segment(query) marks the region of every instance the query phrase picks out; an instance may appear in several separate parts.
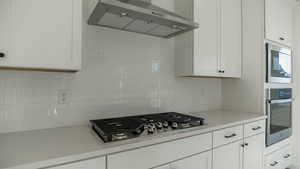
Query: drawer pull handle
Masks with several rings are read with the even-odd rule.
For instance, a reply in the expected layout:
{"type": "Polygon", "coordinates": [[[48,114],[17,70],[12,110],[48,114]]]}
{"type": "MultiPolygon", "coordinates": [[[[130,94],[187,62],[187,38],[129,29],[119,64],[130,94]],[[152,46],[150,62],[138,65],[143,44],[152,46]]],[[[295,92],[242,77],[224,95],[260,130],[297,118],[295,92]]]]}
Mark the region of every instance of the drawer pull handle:
{"type": "Polygon", "coordinates": [[[283,157],[286,159],[287,159],[292,155],[288,154],[283,157]]]}
{"type": "Polygon", "coordinates": [[[285,39],[286,38],[280,37],[279,40],[284,41],[285,39]]]}
{"type": "Polygon", "coordinates": [[[238,135],[234,133],[230,135],[226,135],[225,138],[228,139],[236,136],[238,135]]]}
{"type": "Polygon", "coordinates": [[[269,165],[273,167],[279,164],[279,162],[275,161],[269,165]]]}
{"type": "Polygon", "coordinates": [[[261,129],[263,127],[257,126],[259,127],[252,128],[253,131],[256,131],[261,129]]]}

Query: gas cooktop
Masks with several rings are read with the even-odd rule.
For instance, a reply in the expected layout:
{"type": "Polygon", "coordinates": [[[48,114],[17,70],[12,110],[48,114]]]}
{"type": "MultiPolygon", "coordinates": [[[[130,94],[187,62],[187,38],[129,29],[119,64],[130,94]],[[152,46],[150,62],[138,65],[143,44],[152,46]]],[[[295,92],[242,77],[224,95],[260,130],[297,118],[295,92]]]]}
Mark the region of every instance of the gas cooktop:
{"type": "Polygon", "coordinates": [[[169,112],[167,113],[163,113],[147,115],[136,116],[132,116],[119,118],[92,120],[90,121],[92,128],[99,136],[104,142],[110,142],[129,139],[138,137],[144,135],[152,135],[164,132],[183,129],[188,128],[204,125],[204,120],[203,118],[191,116],[173,112],[169,112]]]}

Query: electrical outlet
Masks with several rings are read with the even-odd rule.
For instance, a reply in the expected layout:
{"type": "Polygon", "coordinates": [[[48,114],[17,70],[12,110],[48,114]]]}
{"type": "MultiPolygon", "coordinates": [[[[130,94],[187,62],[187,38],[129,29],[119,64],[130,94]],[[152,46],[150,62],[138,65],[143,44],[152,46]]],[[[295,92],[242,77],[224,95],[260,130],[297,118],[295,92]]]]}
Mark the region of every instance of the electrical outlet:
{"type": "Polygon", "coordinates": [[[57,93],[57,103],[60,104],[67,104],[69,101],[69,94],[70,96],[69,91],[65,90],[58,90],[57,93]]]}

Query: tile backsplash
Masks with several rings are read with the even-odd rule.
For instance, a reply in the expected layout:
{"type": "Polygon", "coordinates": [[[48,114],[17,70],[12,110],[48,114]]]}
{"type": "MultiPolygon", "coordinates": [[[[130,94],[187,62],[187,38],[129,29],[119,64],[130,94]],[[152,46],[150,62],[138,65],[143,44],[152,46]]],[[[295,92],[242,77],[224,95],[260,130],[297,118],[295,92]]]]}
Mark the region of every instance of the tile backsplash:
{"type": "MultiPolygon", "coordinates": [[[[221,109],[221,79],[202,79],[180,78],[175,77],[174,68],[174,39],[167,40],[153,37],[92,26],[84,25],[83,68],[81,72],[73,73],[28,72],[0,70],[0,133],[48,128],[73,125],[87,124],[90,119],[102,118],[160,112],[170,111],[187,112],[192,112],[221,109]],[[59,104],[58,93],[62,91],[66,93],[66,104],[59,104]]],[[[85,18],[87,18],[87,13],[85,10],[85,18]]]]}

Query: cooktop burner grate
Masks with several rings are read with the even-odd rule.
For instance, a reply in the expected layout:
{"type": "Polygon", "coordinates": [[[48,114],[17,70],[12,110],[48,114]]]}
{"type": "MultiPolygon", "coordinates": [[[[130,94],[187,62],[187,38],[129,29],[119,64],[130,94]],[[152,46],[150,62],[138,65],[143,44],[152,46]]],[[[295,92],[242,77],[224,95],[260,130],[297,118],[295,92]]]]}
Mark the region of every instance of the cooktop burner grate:
{"type": "Polygon", "coordinates": [[[134,138],[138,137],[142,135],[152,135],[158,133],[194,127],[204,125],[204,118],[196,117],[178,113],[172,112],[167,113],[163,113],[146,115],[126,117],[108,119],[92,120],[90,121],[92,125],[93,130],[101,137],[104,142],[109,142],[128,139],[134,138]]]}

